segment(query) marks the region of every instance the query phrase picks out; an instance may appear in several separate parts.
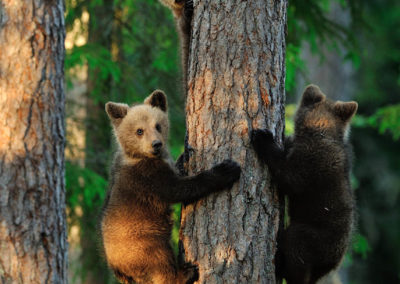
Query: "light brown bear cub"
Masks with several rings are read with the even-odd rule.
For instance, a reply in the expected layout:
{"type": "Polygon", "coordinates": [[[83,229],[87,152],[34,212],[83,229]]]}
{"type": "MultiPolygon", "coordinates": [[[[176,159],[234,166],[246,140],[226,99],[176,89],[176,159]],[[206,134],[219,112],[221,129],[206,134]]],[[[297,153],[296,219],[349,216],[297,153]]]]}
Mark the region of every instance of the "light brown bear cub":
{"type": "Polygon", "coordinates": [[[178,176],[169,162],[169,156],[167,146],[169,122],[167,112],[167,100],[165,94],[161,91],[154,91],[142,104],[131,106],[110,102],[106,104],[106,111],[111,120],[115,135],[119,145],[113,164],[112,169],[109,193],[105,203],[101,223],[101,231],[106,258],[109,265],[119,280],[124,283],[147,283],[162,284],[191,283],[196,280],[197,272],[194,266],[178,267],[170,245],[171,223],[170,204],[179,202],[188,203],[193,202],[213,192],[229,188],[240,178],[240,167],[235,162],[226,161],[215,166],[210,170],[204,171],[195,176],[185,177],[178,176]]]}

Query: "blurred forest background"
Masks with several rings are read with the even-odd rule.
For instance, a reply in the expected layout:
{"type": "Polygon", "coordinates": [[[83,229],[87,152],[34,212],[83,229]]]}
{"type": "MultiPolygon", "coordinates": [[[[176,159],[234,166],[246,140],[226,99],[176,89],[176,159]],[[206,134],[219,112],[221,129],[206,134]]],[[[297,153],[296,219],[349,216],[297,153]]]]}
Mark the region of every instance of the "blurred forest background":
{"type": "MultiPolygon", "coordinates": [[[[306,84],[313,83],[319,85],[330,98],[359,101],[359,110],[353,124],[351,139],[354,146],[355,157],[352,182],[357,199],[359,219],[352,246],[339,272],[343,283],[400,283],[400,55],[400,6],[398,0],[291,0],[288,9],[288,27],[286,61],[287,72],[286,77],[286,134],[293,132],[292,120],[298,98],[306,84]]],[[[66,0],[67,52],[65,64],[67,79],[67,135],[66,164],[68,232],[70,246],[69,257],[70,283],[115,283],[102,258],[97,231],[99,215],[107,187],[108,171],[114,146],[110,125],[103,106],[108,100],[130,103],[141,101],[155,88],[163,89],[169,97],[171,130],[170,148],[175,159],[183,150],[185,123],[178,41],[172,14],[156,0],[66,0]]],[[[175,217],[179,219],[180,205],[175,205],[175,217]]],[[[177,241],[179,220],[172,237],[177,241]]]]}

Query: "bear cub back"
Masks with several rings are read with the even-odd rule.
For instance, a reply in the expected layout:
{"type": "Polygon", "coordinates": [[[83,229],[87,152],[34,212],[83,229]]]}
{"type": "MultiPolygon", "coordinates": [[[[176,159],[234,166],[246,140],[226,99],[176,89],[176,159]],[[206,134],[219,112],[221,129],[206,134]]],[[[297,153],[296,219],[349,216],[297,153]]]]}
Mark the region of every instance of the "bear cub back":
{"type": "Polygon", "coordinates": [[[256,130],[252,132],[252,143],[260,159],[268,165],[273,179],[277,182],[280,192],[288,196],[290,224],[280,235],[278,240],[277,269],[278,275],[285,278],[289,284],[314,283],[340,263],[347,249],[354,220],[354,201],[350,183],[351,156],[351,149],[348,139],[350,122],[357,109],[357,102],[348,102],[332,101],[325,96],[317,86],[311,85],[305,89],[295,117],[295,131],[293,136],[285,139],[283,148],[275,142],[272,133],[267,130],[256,130]]]}

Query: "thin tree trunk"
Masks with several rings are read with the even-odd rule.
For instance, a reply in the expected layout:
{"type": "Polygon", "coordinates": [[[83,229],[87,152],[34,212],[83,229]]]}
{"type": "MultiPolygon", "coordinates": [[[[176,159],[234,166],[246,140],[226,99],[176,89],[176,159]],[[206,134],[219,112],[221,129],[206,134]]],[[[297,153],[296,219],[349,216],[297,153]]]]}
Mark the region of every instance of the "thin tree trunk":
{"type": "Polygon", "coordinates": [[[62,0],[24,0],[0,1],[0,283],[67,283],[67,256],[64,169],[64,101],[63,78],[65,28],[64,23],[64,5],[62,0]]]}
{"type": "MultiPolygon", "coordinates": [[[[109,101],[111,96],[111,86],[112,82],[110,74],[105,78],[101,78],[101,68],[107,68],[103,66],[88,66],[86,111],[85,128],[85,167],[91,170],[106,179],[108,176],[108,166],[111,149],[111,130],[109,120],[105,111],[105,102],[109,101]]],[[[100,251],[98,231],[98,220],[101,208],[94,208],[90,202],[83,205],[91,205],[83,207],[83,215],[81,219],[81,228],[80,241],[82,250],[81,259],[84,269],[84,284],[91,284],[89,283],[97,284],[106,283],[110,277],[109,271],[100,251]]],[[[89,25],[88,44],[92,46],[97,56],[106,56],[99,53],[100,48],[111,54],[114,11],[113,4],[115,0],[104,0],[100,3],[89,3],[89,15],[90,13],[89,25]]]]}
{"type": "MultiPolygon", "coordinates": [[[[86,133],[85,166],[102,176],[106,178],[108,175],[107,165],[109,161],[111,143],[110,132],[111,132],[109,120],[104,110],[105,103],[110,100],[112,80],[110,74],[105,78],[101,78],[101,69],[107,68],[103,66],[94,66],[88,65],[86,119],[86,133]],[[103,131],[108,128],[110,131],[103,131]]],[[[113,0],[103,0],[101,3],[88,5],[93,5],[89,11],[90,15],[89,25],[88,44],[93,47],[96,56],[106,56],[104,53],[106,52],[111,54],[113,25],[114,13],[113,0]],[[103,55],[100,54],[100,48],[103,48],[103,55]]]]}
{"type": "Polygon", "coordinates": [[[284,121],[285,46],[286,9],[287,4],[285,0],[224,1],[198,0],[194,4],[188,78],[188,93],[186,111],[187,116],[188,146],[194,149],[188,164],[190,174],[209,167],[229,157],[237,161],[242,165],[242,173],[240,181],[232,190],[210,196],[204,200],[183,209],[182,216],[181,239],[184,245],[186,260],[198,264],[200,276],[199,283],[276,283],[274,261],[277,234],[279,223],[279,204],[276,189],[272,187],[265,167],[260,164],[250,144],[249,133],[253,128],[267,128],[272,130],[280,141],[283,135],[284,121]]]}

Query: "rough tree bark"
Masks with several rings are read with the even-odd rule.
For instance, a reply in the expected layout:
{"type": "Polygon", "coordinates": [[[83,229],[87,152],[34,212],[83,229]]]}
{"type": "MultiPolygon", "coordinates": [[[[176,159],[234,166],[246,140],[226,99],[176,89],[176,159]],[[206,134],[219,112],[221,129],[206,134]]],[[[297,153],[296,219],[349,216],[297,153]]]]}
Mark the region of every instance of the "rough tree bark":
{"type": "Polygon", "coordinates": [[[62,0],[12,0],[0,2],[0,283],[67,283],[67,252],[65,206],[64,165],[64,101],[63,78],[65,28],[64,23],[64,5],[62,0]]]}
{"type": "Polygon", "coordinates": [[[181,237],[185,251],[186,260],[198,264],[200,276],[199,283],[276,283],[274,263],[274,258],[279,220],[279,204],[276,189],[271,186],[266,168],[260,164],[249,142],[249,133],[254,128],[267,128],[272,130],[281,142],[284,126],[285,43],[286,12],[287,4],[285,0],[221,1],[199,0],[194,2],[194,11],[189,60],[188,93],[186,105],[188,144],[194,150],[188,163],[189,173],[209,168],[214,164],[228,158],[238,161],[242,167],[242,175],[239,183],[231,190],[211,196],[193,205],[189,205],[182,210],[181,237]]]}

